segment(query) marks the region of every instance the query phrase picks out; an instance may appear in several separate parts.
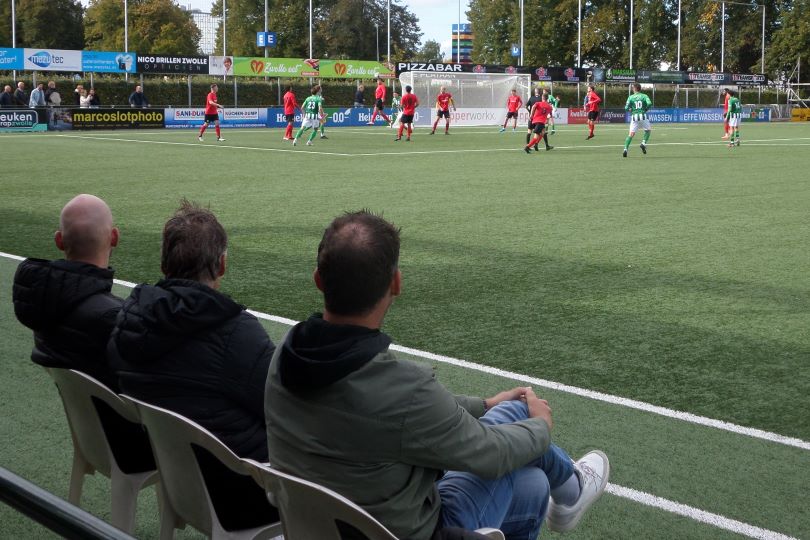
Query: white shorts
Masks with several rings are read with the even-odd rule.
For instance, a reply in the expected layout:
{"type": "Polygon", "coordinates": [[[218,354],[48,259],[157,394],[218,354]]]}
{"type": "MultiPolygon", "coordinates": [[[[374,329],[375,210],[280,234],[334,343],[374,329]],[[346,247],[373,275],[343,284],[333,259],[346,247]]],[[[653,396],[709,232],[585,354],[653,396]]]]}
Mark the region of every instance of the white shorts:
{"type": "Polygon", "coordinates": [[[640,120],[632,120],[630,124],[630,132],[634,133],[638,130],[639,126],[642,130],[647,131],[651,130],[651,127],[649,119],[644,119],[640,120]]]}
{"type": "Polygon", "coordinates": [[[315,129],[319,128],[320,124],[320,119],[316,117],[317,118],[308,118],[304,117],[302,121],[301,128],[311,128],[315,129]]]}
{"type": "Polygon", "coordinates": [[[728,120],[728,123],[729,127],[735,127],[739,126],[740,121],[740,117],[733,117],[728,120]]]}

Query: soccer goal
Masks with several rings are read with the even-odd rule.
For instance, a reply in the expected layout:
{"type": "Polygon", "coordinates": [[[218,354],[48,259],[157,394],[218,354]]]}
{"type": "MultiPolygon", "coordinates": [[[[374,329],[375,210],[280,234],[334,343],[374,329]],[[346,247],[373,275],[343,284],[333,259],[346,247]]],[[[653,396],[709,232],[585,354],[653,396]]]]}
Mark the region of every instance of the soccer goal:
{"type": "Polygon", "coordinates": [[[455,73],[428,71],[411,71],[400,74],[399,81],[403,88],[407,85],[411,86],[420,103],[414,122],[416,126],[426,126],[430,124],[435,113],[436,98],[443,86],[452,96],[457,108],[456,112],[451,111],[451,121],[453,125],[480,126],[486,125],[491,126],[502,124],[505,116],[507,99],[512,89],[516,89],[525,102],[529,97],[531,83],[530,74],[480,73],[455,73]]]}

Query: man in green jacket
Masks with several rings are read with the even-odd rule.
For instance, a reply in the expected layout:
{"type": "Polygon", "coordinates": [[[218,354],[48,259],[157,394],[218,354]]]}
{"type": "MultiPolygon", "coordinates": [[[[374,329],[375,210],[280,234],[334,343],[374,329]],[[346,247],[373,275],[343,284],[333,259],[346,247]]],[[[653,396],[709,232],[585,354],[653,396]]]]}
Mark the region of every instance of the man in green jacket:
{"type": "Polygon", "coordinates": [[[319,246],[314,281],[324,295],[325,311],[293,327],[275,353],[266,379],[265,405],[270,463],[277,468],[332,488],[363,507],[400,538],[418,540],[437,538],[450,529],[500,528],[508,538],[536,538],[544,519],[551,530],[570,531],[601,494],[607,483],[610,465],[604,453],[591,451],[575,464],[561,449],[549,443],[553,417],[547,402],[537,397],[531,388],[519,387],[486,399],[453,395],[437,382],[431,369],[396,357],[389,349],[390,338],[379,330],[386,313],[401,290],[398,229],[376,215],[363,211],[339,216],[328,227],[319,246]]]}

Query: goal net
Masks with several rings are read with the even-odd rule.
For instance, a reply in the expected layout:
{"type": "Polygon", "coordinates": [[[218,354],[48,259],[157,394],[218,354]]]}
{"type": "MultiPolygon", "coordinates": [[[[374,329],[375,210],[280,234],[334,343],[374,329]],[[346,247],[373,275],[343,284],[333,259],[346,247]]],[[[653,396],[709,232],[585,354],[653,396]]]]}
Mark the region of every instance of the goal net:
{"type": "MultiPolygon", "coordinates": [[[[451,124],[472,126],[497,125],[503,122],[506,112],[506,102],[511,90],[515,88],[525,103],[529,96],[531,83],[530,74],[479,73],[455,73],[428,71],[411,71],[400,74],[399,81],[403,88],[407,85],[411,86],[420,103],[414,122],[418,126],[426,126],[432,123],[435,112],[436,98],[442,86],[446,88],[452,95],[458,111],[453,112],[451,107],[451,124]]],[[[521,114],[527,118],[527,113],[524,108],[521,114]]]]}

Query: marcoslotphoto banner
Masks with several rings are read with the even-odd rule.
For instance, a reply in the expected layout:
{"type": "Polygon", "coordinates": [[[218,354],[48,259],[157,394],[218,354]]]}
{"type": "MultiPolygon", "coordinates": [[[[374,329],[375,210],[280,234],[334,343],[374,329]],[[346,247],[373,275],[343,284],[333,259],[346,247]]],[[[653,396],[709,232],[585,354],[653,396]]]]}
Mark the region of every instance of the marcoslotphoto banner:
{"type": "Polygon", "coordinates": [[[72,125],[72,129],[79,130],[135,129],[151,129],[164,127],[164,109],[139,109],[135,110],[123,109],[71,109],[69,119],[64,119],[72,125]]]}

